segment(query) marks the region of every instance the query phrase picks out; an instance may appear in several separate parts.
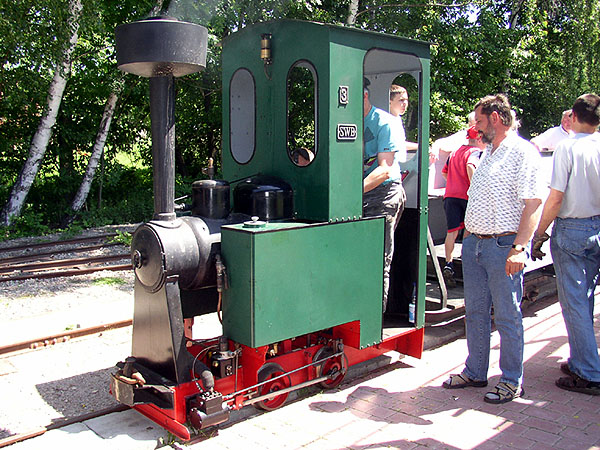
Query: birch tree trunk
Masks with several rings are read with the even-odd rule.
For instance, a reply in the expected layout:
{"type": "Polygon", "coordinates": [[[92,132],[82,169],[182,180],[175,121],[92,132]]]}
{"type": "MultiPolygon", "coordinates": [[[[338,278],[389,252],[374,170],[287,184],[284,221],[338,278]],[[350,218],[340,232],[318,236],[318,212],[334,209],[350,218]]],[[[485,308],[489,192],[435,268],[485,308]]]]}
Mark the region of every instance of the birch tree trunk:
{"type": "Polygon", "coordinates": [[[69,12],[68,27],[71,33],[69,41],[65,48],[62,60],[56,67],[53,79],[49,87],[46,110],[33,137],[28,157],[11,191],[8,201],[0,215],[0,223],[5,226],[10,226],[15,218],[19,217],[26,198],[37,174],[51,135],[52,129],[55,124],[66,84],[71,71],[71,58],[77,42],[79,25],[82,8],[82,0],[69,0],[69,12]]]}
{"type": "Polygon", "coordinates": [[[111,92],[106,102],[104,110],[92,152],[81,184],[71,204],[71,213],[63,219],[61,225],[64,227],[72,223],[75,217],[76,213],[80,211],[88,196],[100,159],[102,156],[106,140],[109,132],[110,126],[114,113],[116,104],[119,97],[121,88],[119,87],[111,92]]]}
{"type": "Polygon", "coordinates": [[[351,0],[349,6],[349,10],[347,20],[347,25],[354,25],[356,21],[356,17],[358,12],[359,4],[359,0],[351,0]]]}

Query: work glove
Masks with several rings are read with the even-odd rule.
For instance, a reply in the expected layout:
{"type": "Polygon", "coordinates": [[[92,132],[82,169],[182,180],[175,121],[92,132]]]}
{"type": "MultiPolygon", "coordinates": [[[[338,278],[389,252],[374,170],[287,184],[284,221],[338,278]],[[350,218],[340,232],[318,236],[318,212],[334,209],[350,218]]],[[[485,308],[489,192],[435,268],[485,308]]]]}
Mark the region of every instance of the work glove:
{"type": "Polygon", "coordinates": [[[543,252],[542,253],[541,248],[544,242],[548,240],[550,237],[546,232],[542,235],[534,235],[532,242],[532,246],[531,257],[534,262],[537,259],[541,260],[547,254],[543,252]]]}

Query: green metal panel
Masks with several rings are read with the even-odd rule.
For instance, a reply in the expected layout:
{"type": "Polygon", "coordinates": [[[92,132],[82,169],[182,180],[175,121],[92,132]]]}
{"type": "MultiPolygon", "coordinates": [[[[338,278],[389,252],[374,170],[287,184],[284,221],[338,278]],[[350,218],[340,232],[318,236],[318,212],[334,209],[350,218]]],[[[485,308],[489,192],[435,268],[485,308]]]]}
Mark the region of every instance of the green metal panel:
{"type": "Polygon", "coordinates": [[[356,320],[360,321],[360,348],[381,342],[383,243],[384,219],[378,218],[334,224],[302,225],[286,223],[271,223],[260,229],[246,228],[242,225],[225,226],[222,230],[222,251],[229,276],[230,285],[223,295],[224,335],[247,346],[257,347],[356,320]]]}
{"type": "Polygon", "coordinates": [[[331,42],[331,82],[328,99],[330,106],[331,114],[327,124],[329,132],[328,136],[330,159],[335,163],[330,172],[329,199],[331,206],[330,211],[331,217],[352,219],[362,216],[363,176],[363,114],[362,63],[364,56],[364,50],[331,42]],[[358,133],[356,140],[352,141],[337,140],[337,124],[347,124],[356,125],[358,133]],[[339,86],[347,86],[349,92],[348,105],[340,105],[338,101],[339,86]]]}

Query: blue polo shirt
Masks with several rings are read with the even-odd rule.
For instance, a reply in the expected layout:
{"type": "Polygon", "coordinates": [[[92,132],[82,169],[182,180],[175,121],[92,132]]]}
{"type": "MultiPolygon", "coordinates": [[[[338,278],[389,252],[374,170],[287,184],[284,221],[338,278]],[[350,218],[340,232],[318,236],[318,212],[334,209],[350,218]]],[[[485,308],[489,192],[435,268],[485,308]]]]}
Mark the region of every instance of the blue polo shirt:
{"type": "Polygon", "coordinates": [[[377,158],[377,153],[394,152],[394,156],[395,162],[392,167],[392,175],[382,184],[387,184],[401,179],[399,156],[406,143],[401,135],[396,123],[397,118],[386,112],[373,106],[364,119],[364,169],[363,178],[367,177],[378,165],[377,158]]]}

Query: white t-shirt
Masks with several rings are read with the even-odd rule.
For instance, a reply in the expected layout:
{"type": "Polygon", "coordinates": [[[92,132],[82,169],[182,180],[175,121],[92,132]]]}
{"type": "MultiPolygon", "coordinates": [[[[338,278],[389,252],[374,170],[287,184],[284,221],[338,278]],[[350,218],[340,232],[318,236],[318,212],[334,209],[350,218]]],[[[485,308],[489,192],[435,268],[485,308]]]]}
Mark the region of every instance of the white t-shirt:
{"type": "Polygon", "coordinates": [[[395,116],[394,126],[397,130],[397,135],[399,140],[401,139],[403,143],[403,146],[397,145],[397,153],[396,157],[399,162],[406,162],[407,160],[406,138],[405,131],[403,124],[402,117],[400,116],[395,116]]]}
{"type": "Polygon", "coordinates": [[[479,165],[472,178],[470,187],[468,191],[469,200],[467,206],[464,223],[467,230],[477,234],[499,234],[507,232],[517,232],[519,227],[525,199],[542,198],[543,186],[540,175],[541,157],[536,148],[530,143],[513,132],[506,137],[495,151],[491,152],[491,146],[486,147],[479,165]]]}
{"type": "Polygon", "coordinates": [[[563,140],[573,135],[573,133],[565,131],[562,126],[558,126],[549,129],[537,136],[531,139],[531,142],[536,144],[540,150],[546,149],[550,151],[554,151],[557,145],[563,140]]]}
{"type": "Polygon", "coordinates": [[[572,138],[562,141],[555,150],[553,157],[553,169],[550,187],[564,193],[563,200],[557,217],[566,218],[585,218],[600,215],[600,134],[577,133],[572,138]]]}
{"type": "Polygon", "coordinates": [[[448,153],[452,153],[462,146],[468,144],[467,135],[467,129],[463,129],[447,137],[442,138],[438,139],[434,142],[432,146],[432,150],[436,152],[443,151],[448,153]]]}

